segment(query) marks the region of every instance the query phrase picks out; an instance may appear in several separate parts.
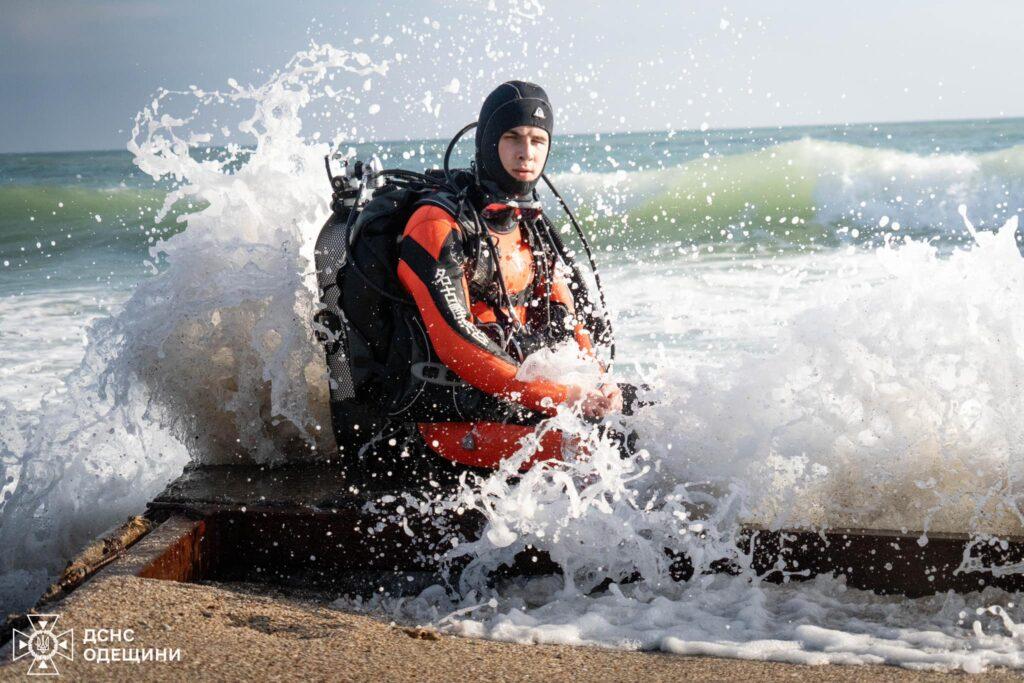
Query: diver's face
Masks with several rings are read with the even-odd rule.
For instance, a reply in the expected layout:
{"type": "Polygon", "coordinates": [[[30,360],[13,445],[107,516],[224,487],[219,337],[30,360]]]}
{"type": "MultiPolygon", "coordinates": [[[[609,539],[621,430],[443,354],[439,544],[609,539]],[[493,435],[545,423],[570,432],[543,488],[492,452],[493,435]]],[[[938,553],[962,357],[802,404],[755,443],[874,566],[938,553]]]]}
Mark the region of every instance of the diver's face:
{"type": "Polygon", "coordinates": [[[549,142],[549,135],[544,129],[533,126],[520,126],[508,130],[501,136],[498,146],[498,152],[500,160],[506,172],[516,180],[522,182],[532,182],[538,178],[544,167],[548,152],[549,142]]]}

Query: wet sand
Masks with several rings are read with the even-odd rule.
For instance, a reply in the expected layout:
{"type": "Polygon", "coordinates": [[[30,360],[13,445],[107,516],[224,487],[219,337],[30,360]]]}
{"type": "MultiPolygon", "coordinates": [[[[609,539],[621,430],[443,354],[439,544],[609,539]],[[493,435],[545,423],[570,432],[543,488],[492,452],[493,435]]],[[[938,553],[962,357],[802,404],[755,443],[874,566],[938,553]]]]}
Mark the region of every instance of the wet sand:
{"type": "MultiPolygon", "coordinates": [[[[235,585],[195,585],[122,576],[99,577],[52,607],[61,617],[59,630],[75,629],[75,661],[56,660],[65,680],[247,680],[418,681],[472,680],[501,681],[579,681],[728,680],[933,681],[966,678],[961,674],[915,672],[891,667],[817,667],[564,646],[510,644],[440,635],[433,631],[396,626],[373,618],[330,609],[328,598],[235,585]],[[98,663],[84,661],[82,637],[87,628],[134,629],[134,641],[115,647],[181,649],[181,662],[128,662],[98,663]]],[[[28,658],[13,663],[5,650],[0,680],[24,680],[28,658]]],[[[987,680],[1020,680],[1019,676],[1008,671],[988,674],[987,680]]]]}

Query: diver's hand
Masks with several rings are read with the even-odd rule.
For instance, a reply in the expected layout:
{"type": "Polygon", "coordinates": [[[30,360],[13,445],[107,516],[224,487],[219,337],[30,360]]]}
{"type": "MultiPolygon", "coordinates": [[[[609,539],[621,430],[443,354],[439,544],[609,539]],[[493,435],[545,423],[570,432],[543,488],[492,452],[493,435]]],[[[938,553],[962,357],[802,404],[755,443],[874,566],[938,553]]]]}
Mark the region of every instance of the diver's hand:
{"type": "Polygon", "coordinates": [[[622,407],[622,399],[621,392],[615,384],[606,384],[596,389],[585,389],[575,385],[570,387],[568,398],[568,402],[573,405],[578,405],[584,417],[588,419],[600,419],[610,413],[621,411],[622,407]]]}
{"type": "Polygon", "coordinates": [[[621,390],[617,384],[611,383],[600,385],[599,389],[608,401],[608,412],[615,413],[621,412],[623,408],[623,398],[621,390]]]}

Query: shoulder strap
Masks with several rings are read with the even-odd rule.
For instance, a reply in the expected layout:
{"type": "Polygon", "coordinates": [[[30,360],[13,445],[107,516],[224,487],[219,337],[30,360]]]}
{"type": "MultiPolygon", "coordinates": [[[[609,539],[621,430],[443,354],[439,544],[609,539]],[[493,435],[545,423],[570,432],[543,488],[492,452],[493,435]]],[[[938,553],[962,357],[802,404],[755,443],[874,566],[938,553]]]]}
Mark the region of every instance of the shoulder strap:
{"type": "Polygon", "coordinates": [[[464,236],[475,235],[477,231],[475,225],[464,217],[459,198],[451,192],[441,191],[437,191],[428,194],[416,202],[414,209],[424,205],[431,205],[436,206],[442,209],[447,213],[462,227],[464,236]]]}
{"type": "Polygon", "coordinates": [[[432,205],[437,206],[443,209],[458,221],[459,208],[455,197],[449,193],[439,191],[427,195],[421,199],[416,203],[416,207],[424,205],[432,205]]]}
{"type": "Polygon", "coordinates": [[[486,249],[482,248],[482,237],[474,221],[469,218],[461,206],[461,198],[451,192],[439,191],[428,194],[417,202],[414,209],[424,205],[438,206],[452,217],[461,228],[462,238],[463,256],[470,266],[467,275],[471,292],[478,297],[484,293],[493,276],[493,267],[486,249]]]}

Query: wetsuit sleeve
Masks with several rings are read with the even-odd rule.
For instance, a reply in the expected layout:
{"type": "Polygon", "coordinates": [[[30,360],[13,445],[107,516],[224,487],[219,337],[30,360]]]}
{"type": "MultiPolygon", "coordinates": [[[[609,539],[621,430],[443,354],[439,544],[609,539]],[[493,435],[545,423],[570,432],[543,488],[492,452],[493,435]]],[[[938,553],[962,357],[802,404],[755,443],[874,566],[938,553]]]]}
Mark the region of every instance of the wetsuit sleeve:
{"type": "Polygon", "coordinates": [[[426,326],[430,340],[441,361],[468,383],[485,392],[522,405],[538,412],[554,414],[554,405],[567,401],[568,387],[557,383],[537,380],[526,382],[515,379],[518,365],[481,331],[474,324],[470,314],[468,286],[463,269],[462,236],[458,225],[452,217],[441,208],[427,205],[419,208],[411,217],[399,245],[398,277],[405,289],[412,295],[426,326]]]}
{"type": "MultiPolygon", "coordinates": [[[[552,286],[551,301],[565,307],[571,317],[575,319],[575,306],[571,291],[568,284],[568,279],[562,269],[556,263],[554,281],[552,286]]],[[[589,353],[594,354],[591,335],[581,320],[577,320],[573,329],[574,337],[580,349],[589,353]]]]}

